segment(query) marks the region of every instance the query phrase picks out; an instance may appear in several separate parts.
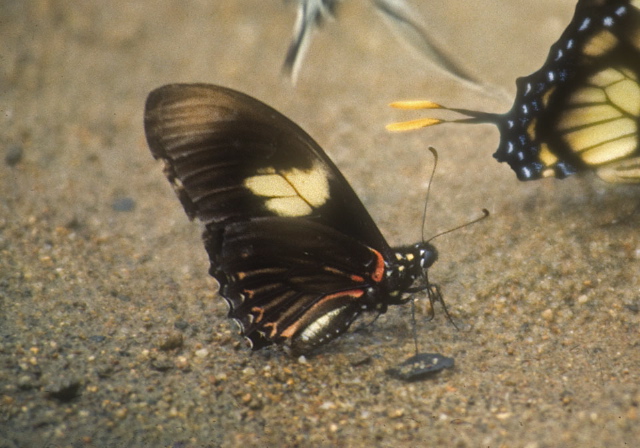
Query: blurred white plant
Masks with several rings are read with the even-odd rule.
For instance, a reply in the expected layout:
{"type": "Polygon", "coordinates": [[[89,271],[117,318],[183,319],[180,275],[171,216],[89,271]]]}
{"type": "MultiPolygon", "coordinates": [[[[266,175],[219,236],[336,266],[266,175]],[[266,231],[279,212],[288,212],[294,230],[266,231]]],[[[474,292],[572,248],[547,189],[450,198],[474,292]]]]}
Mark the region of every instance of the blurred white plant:
{"type": "MultiPolygon", "coordinates": [[[[439,68],[450,75],[476,85],[477,81],[458,65],[453,59],[437,42],[433,37],[426,33],[422,26],[423,21],[417,11],[404,0],[371,0],[386,20],[394,32],[425,56],[439,68]]],[[[294,30],[294,34],[285,59],[283,70],[295,82],[314,30],[326,20],[334,17],[337,6],[342,0],[295,0],[298,4],[298,12],[294,30]]]]}

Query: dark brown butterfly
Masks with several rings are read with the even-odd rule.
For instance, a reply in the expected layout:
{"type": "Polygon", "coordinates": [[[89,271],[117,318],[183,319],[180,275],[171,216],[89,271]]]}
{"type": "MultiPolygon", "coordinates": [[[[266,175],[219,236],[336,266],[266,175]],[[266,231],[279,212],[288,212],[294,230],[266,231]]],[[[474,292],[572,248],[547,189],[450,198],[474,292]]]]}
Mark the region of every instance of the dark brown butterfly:
{"type": "Polygon", "coordinates": [[[277,343],[289,342],[295,352],[304,353],[339,336],[365,311],[383,314],[389,305],[405,304],[413,292],[426,291],[431,301],[442,301],[438,288],[427,281],[427,270],[437,258],[436,249],[427,242],[396,248],[389,246],[360,200],[337,168],[313,139],[288,118],[256,99],[226,88],[203,84],[163,86],[152,92],[147,99],[145,114],[145,132],[153,156],[165,162],[165,172],[190,218],[197,218],[204,223],[204,243],[210,259],[210,273],[220,283],[220,293],[230,305],[229,317],[236,321],[254,349],[277,343]]]}
{"type": "Polygon", "coordinates": [[[407,130],[449,122],[478,123],[492,123],[498,127],[501,137],[499,146],[494,156],[499,162],[507,162],[521,180],[533,180],[545,177],[564,178],[577,172],[593,170],[607,182],[640,183],[640,149],[638,129],[640,122],[640,0],[579,0],[574,17],[558,41],[552,46],[545,64],[535,73],[517,80],[517,93],[512,109],[503,115],[447,107],[428,101],[402,101],[391,105],[406,109],[443,109],[460,113],[470,118],[451,120],[428,118],[390,125],[389,130],[407,130]]]}

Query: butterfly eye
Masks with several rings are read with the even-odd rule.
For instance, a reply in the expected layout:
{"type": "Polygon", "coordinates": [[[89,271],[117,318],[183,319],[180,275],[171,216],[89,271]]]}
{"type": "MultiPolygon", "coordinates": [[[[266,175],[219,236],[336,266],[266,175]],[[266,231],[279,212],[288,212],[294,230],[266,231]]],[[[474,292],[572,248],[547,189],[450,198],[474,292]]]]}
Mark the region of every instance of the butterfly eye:
{"type": "Polygon", "coordinates": [[[430,267],[437,259],[437,252],[434,246],[429,243],[424,242],[416,244],[417,251],[419,263],[420,268],[425,269],[430,267]]]}

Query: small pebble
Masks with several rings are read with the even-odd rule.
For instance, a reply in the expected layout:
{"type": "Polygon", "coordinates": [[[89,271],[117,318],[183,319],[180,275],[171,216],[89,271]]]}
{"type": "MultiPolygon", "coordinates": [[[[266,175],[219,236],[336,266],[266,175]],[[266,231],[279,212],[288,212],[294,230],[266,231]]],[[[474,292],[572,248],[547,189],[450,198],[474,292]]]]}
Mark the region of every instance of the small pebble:
{"type": "Polygon", "coordinates": [[[18,387],[22,390],[29,390],[35,387],[35,385],[33,379],[30,375],[23,375],[18,378],[18,387]]]}
{"type": "Polygon", "coordinates": [[[173,362],[165,357],[158,357],[158,358],[151,361],[151,368],[157,371],[161,372],[165,372],[172,369],[174,366],[173,362]]]}
{"type": "Polygon", "coordinates": [[[129,212],[135,209],[136,203],[132,198],[126,197],[122,197],[124,198],[119,198],[114,200],[112,204],[112,210],[120,212],[129,212]]]}
{"type": "Polygon", "coordinates": [[[124,407],[118,409],[114,412],[114,416],[119,419],[123,419],[127,416],[128,412],[128,409],[124,407]]]}
{"type": "Polygon", "coordinates": [[[46,388],[46,392],[48,397],[64,402],[68,402],[80,395],[79,392],[81,384],[81,381],[77,379],[64,377],[60,377],[46,388]]]}
{"type": "Polygon", "coordinates": [[[209,353],[207,349],[205,348],[200,349],[195,351],[195,356],[199,358],[203,358],[207,357],[209,353]]]}
{"type": "Polygon", "coordinates": [[[394,378],[409,382],[416,381],[433,377],[435,374],[445,369],[454,367],[454,359],[435,353],[421,353],[411,357],[396,367],[387,369],[386,373],[394,378]]]}
{"type": "Polygon", "coordinates": [[[174,327],[179,330],[185,330],[188,326],[188,322],[182,319],[177,319],[174,323],[174,327]]]}
{"type": "Polygon", "coordinates": [[[17,145],[11,145],[7,150],[5,157],[5,163],[9,166],[14,166],[19,163],[22,159],[23,155],[23,150],[21,146],[17,145]]]}
{"type": "Polygon", "coordinates": [[[182,347],[183,343],[183,334],[175,332],[169,335],[164,338],[159,345],[159,348],[164,351],[168,351],[182,347]]]}
{"type": "Polygon", "coordinates": [[[183,356],[178,356],[175,362],[176,366],[176,367],[184,371],[186,371],[190,370],[190,366],[187,357],[183,356]]]}

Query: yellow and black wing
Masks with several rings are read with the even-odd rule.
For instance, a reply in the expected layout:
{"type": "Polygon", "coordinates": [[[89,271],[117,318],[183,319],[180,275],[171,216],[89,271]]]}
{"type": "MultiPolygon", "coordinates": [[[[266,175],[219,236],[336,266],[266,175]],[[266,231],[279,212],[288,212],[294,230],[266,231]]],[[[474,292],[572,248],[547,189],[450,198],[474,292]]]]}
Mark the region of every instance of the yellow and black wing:
{"type": "MultiPolygon", "coordinates": [[[[545,64],[533,74],[517,79],[517,94],[511,110],[504,114],[493,114],[461,109],[448,108],[431,102],[395,102],[396,107],[446,109],[461,113],[470,117],[454,121],[473,123],[493,123],[499,128],[501,139],[494,157],[501,162],[507,162],[521,180],[533,180],[545,177],[564,178],[579,171],[593,170],[607,182],[640,183],[640,153],[639,144],[640,106],[640,0],[579,0],[573,19],[561,37],[551,48],[545,64]]],[[[390,130],[401,130],[434,125],[447,121],[431,118],[390,125],[390,130]]]]}

